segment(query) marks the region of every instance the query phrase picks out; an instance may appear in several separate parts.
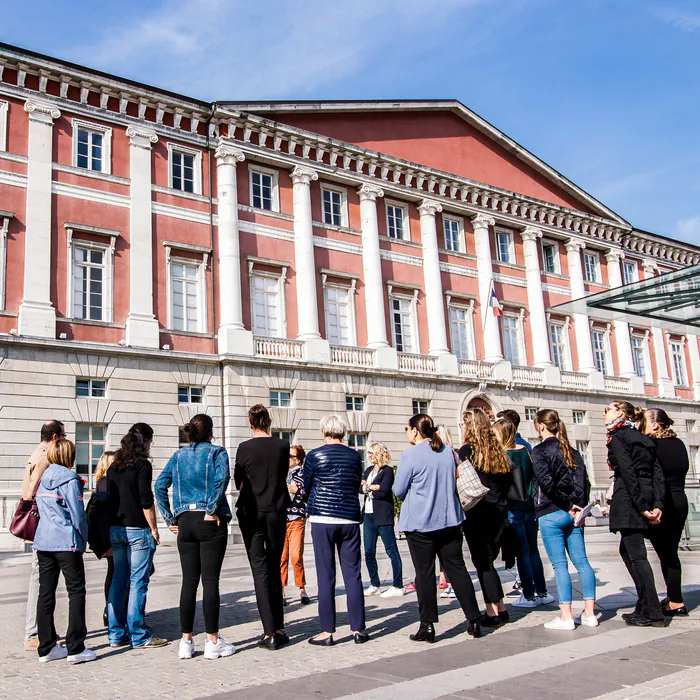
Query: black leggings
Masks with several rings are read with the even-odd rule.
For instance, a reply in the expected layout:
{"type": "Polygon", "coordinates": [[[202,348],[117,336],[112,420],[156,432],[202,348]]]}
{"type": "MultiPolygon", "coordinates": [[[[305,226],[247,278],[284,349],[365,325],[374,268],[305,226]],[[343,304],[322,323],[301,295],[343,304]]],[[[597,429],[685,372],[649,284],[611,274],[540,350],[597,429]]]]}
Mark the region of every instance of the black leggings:
{"type": "Polygon", "coordinates": [[[673,506],[667,503],[667,507],[664,511],[661,525],[652,527],[649,534],[651,542],[659,558],[662,572],[666,585],[667,596],[670,602],[677,603],[683,603],[682,584],[682,568],[678,551],[688,513],[688,504],[685,494],[672,494],[673,506]]]}
{"type": "Polygon", "coordinates": [[[497,605],[503,598],[504,594],[500,577],[494,563],[499,553],[500,548],[496,542],[496,535],[502,524],[497,522],[494,518],[479,517],[483,510],[480,503],[467,514],[468,515],[462,526],[471,556],[472,562],[476,570],[485,603],[497,605]]]}
{"type": "Polygon", "coordinates": [[[663,619],[663,613],[661,609],[655,586],[653,571],[647,557],[645,538],[649,531],[621,529],[620,533],[621,537],[619,551],[622,558],[634,582],[638,598],[638,606],[643,616],[649,619],[656,620],[663,619]]]}
{"type": "Polygon", "coordinates": [[[178,516],[177,523],[179,530],[177,542],[182,572],[182,583],[180,599],[180,614],[181,630],[183,634],[192,634],[196,608],[197,589],[201,578],[203,590],[203,610],[206,634],[217,635],[219,630],[219,620],[220,600],[219,585],[220,575],[227,546],[227,527],[223,520],[218,527],[215,521],[204,520],[204,511],[188,511],[178,516]]]}

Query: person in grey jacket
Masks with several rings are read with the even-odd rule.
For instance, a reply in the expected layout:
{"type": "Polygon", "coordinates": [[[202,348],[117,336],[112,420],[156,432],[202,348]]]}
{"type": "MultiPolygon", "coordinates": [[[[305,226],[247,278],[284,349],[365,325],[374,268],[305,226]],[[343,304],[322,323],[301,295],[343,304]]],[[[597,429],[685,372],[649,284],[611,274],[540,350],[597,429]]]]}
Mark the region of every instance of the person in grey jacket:
{"type": "Polygon", "coordinates": [[[80,663],[94,660],[96,656],[92,650],[86,649],[84,643],[87,633],[85,618],[86,585],[83,557],[87,545],[88,525],[83,500],[84,481],[72,470],[75,460],[75,445],[66,439],[60,439],[50,445],[47,454],[48,466],[42,475],[36,494],[36,500],[40,518],[33,545],[39,563],[39,591],[37,611],[37,620],[39,644],[38,653],[40,663],[67,658],[68,663],[80,663]],[[65,647],[57,646],[54,613],[58,580],[62,572],[65,581],[69,599],[69,620],[65,647]]]}

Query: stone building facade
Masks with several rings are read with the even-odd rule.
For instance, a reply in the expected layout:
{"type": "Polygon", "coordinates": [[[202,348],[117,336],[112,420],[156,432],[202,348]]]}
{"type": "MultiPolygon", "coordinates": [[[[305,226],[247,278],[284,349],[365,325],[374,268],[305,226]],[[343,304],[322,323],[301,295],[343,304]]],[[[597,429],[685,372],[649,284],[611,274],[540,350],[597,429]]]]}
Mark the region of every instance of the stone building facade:
{"type": "Polygon", "coordinates": [[[88,478],[102,449],[115,448],[129,424],[143,419],[155,427],[154,464],[159,469],[181,440],[179,429],[194,412],[206,411],[214,417],[217,437],[234,456],[236,445],[248,436],[246,409],[259,401],[272,407],[275,429],[308,448],[319,442],[318,418],[332,411],[347,416],[351,444],[362,450],[372,441],[385,441],[397,458],[404,446],[405,420],[416,410],[427,410],[457,438],[462,409],[471,404],[520,410],[524,436],[533,437],[530,416],[541,406],[560,410],[599,490],[607,487],[602,409],[613,396],[667,409],[697,459],[700,432],[700,355],[697,336],[670,334],[652,320],[644,327],[557,312],[557,304],[700,261],[700,249],[637,229],[458,102],[278,103],[206,103],[2,44],[0,56],[0,528],[6,527],[19,491],[23,467],[44,419],[61,418],[79,445],[79,471],[88,478]]]}

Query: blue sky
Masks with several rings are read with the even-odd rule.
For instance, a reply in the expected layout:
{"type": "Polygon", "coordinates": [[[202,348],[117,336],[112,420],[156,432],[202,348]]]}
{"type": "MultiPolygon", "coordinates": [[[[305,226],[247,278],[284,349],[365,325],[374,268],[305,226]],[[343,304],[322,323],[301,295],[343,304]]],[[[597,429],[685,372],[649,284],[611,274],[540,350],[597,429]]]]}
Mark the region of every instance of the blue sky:
{"type": "Polygon", "coordinates": [[[144,0],[52,2],[45,0],[3,1],[0,40],[206,100],[416,98],[457,98],[638,227],[700,245],[700,0],[257,0],[144,0]]]}

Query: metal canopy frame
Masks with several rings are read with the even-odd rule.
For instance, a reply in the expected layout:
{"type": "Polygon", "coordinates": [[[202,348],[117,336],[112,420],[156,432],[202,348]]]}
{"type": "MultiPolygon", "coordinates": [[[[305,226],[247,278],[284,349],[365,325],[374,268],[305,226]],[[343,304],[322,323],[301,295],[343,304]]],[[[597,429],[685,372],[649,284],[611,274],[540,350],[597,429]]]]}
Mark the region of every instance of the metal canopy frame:
{"type": "Polygon", "coordinates": [[[583,313],[602,320],[623,320],[634,326],[647,325],[664,328],[672,332],[682,334],[697,334],[700,329],[700,265],[693,265],[658,276],[629,284],[551,307],[550,312],[557,314],[583,313]]]}

